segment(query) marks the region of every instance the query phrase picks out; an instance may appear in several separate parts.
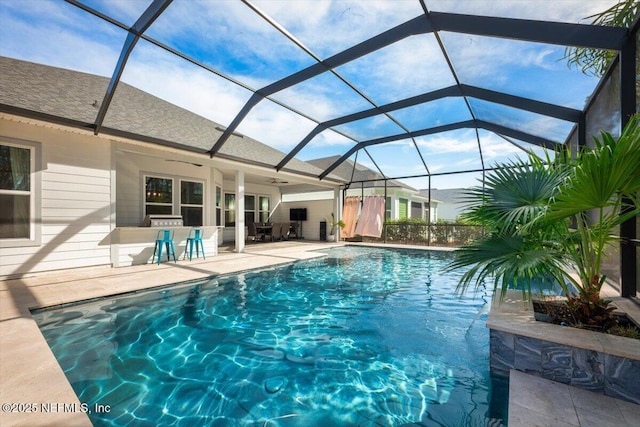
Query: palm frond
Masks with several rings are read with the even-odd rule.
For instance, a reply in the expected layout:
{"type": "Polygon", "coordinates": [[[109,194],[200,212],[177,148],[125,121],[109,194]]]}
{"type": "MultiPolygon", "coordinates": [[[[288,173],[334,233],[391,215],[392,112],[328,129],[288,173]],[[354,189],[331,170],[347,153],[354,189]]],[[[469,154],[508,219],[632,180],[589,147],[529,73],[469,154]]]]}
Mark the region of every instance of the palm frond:
{"type": "Polygon", "coordinates": [[[447,270],[452,271],[469,268],[463,275],[458,284],[457,292],[464,293],[472,286],[477,290],[484,282],[493,282],[494,291],[499,288],[502,296],[506,294],[507,290],[515,286],[519,287],[522,291],[524,296],[530,297],[533,291],[548,283],[547,278],[554,278],[563,286],[567,278],[565,266],[568,260],[563,252],[553,245],[545,245],[536,240],[528,240],[522,237],[506,235],[494,235],[482,240],[462,247],[456,250],[454,260],[448,265],[447,270]]]}

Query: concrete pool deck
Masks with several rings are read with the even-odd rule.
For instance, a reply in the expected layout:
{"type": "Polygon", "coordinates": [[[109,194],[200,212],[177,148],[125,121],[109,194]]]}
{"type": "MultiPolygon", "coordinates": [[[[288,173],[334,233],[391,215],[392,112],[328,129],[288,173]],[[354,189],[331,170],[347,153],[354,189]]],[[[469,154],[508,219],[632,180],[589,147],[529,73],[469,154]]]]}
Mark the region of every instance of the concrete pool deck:
{"type": "MultiPolygon", "coordinates": [[[[30,309],[52,306],[118,294],[256,268],[265,267],[321,256],[322,252],[314,251],[342,245],[338,243],[291,241],[268,244],[248,245],[244,253],[224,252],[205,260],[184,261],[116,268],[106,266],[38,273],[21,278],[0,281],[0,403],[4,404],[0,416],[0,426],[91,426],[90,420],[83,410],[106,410],[107,408],[84,407],[78,399],[30,313],[30,309]]],[[[525,418],[510,419],[510,426],[546,426],[541,422],[536,422],[536,414],[564,421],[566,415],[550,413],[544,400],[531,399],[523,410],[528,410],[525,418]]],[[[533,396],[549,396],[558,384],[523,374],[517,377],[517,389],[511,391],[511,396],[519,395],[521,389],[535,391],[533,396]]],[[[624,418],[640,426],[640,420],[629,418],[640,413],[640,406],[608,398],[619,408],[624,418]]],[[[602,408],[608,412],[612,405],[585,405],[591,413],[596,408],[602,408]]],[[[574,412],[584,411],[574,402],[574,412]]],[[[566,425],[586,426],[591,424],[567,424],[566,425]]],[[[577,419],[593,420],[578,415],[577,419]]],[[[558,410],[567,411],[560,404],[558,410]]],[[[605,396],[597,395],[599,400],[605,396]]]]}

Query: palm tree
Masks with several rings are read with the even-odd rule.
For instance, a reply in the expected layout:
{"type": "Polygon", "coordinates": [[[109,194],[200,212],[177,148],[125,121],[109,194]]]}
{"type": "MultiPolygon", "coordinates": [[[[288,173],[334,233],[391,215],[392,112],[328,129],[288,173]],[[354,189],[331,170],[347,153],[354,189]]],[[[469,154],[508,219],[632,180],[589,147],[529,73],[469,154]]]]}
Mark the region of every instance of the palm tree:
{"type": "Polygon", "coordinates": [[[601,270],[606,248],[620,239],[613,232],[622,222],[640,214],[640,117],[632,118],[618,139],[603,131],[600,139],[595,138],[595,149],[585,148],[572,158],[564,151],[557,152],[553,161],[542,162],[532,154],[528,162],[520,161],[512,162],[489,174],[485,181],[485,188],[479,187],[469,190],[468,199],[474,203],[466,218],[487,227],[487,236],[455,251],[455,258],[448,268],[472,267],[461,278],[457,290],[464,292],[474,283],[476,288],[488,280],[493,280],[495,289],[500,288],[502,299],[510,287],[521,287],[524,296],[531,298],[532,289],[540,289],[553,281],[560,284],[568,297],[567,303],[577,322],[589,324],[606,322],[612,309],[599,295],[605,278],[601,270]]]}

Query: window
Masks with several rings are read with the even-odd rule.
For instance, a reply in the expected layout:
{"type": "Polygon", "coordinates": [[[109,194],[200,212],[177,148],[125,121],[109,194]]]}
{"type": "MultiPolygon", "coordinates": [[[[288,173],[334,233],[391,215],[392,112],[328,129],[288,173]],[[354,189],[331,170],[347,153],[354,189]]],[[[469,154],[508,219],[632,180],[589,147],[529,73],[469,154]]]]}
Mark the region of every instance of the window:
{"type": "Polygon", "coordinates": [[[245,225],[251,222],[256,222],[255,209],[255,201],[256,197],[253,195],[245,195],[245,225]]]}
{"type": "Polygon", "coordinates": [[[202,182],[198,182],[182,180],[180,183],[181,187],[180,204],[180,211],[183,221],[183,225],[188,226],[203,226],[204,198],[204,185],[202,182]]]}
{"type": "Polygon", "coordinates": [[[392,211],[392,201],[391,197],[386,197],[385,214],[385,218],[387,219],[391,219],[392,217],[391,213],[392,211]]]}
{"type": "Polygon", "coordinates": [[[270,210],[270,198],[267,196],[259,196],[259,221],[262,222],[266,222],[269,220],[270,210]]]}
{"type": "Polygon", "coordinates": [[[32,176],[34,172],[34,147],[4,144],[0,145],[0,239],[23,239],[34,240],[33,222],[34,207],[33,182],[32,176]]]}
{"type": "Polygon", "coordinates": [[[423,218],[423,214],[422,203],[418,202],[413,202],[412,200],[411,205],[411,218],[421,219],[423,218]]]}
{"type": "Polygon", "coordinates": [[[230,227],[234,227],[236,222],[235,217],[235,208],[236,210],[235,201],[235,193],[225,193],[224,198],[225,226],[230,227]]]}
{"type": "Polygon", "coordinates": [[[204,222],[205,190],[203,182],[189,180],[169,177],[145,176],[144,215],[181,215],[185,226],[203,226],[204,222]],[[174,189],[174,182],[179,182],[179,194],[174,189]]]}
{"type": "Polygon", "coordinates": [[[404,219],[408,218],[408,199],[399,198],[399,212],[398,219],[404,219]]]}
{"type": "MultiPolygon", "coordinates": [[[[245,225],[251,222],[267,222],[269,218],[270,197],[266,196],[259,196],[247,194],[244,196],[245,208],[244,217],[245,221],[245,225]],[[255,204],[257,200],[259,204],[255,204]]],[[[224,193],[224,200],[225,226],[235,227],[236,223],[236,201],[234,193],[224,193]]]]}
{"type": "Polygon", "coordinates": [[[147,176],[145,179],[145,215],[171,215],[173,212],[173,179],[147,176]]]}
{"type": "Polygon", "coordinates": [[[215,204],[216,208],[216,225],[218,226],[222,225],[222,191],[221,187],[217,186],[215,188],[216,196],[215,194],[216,200],[215,204]]]}

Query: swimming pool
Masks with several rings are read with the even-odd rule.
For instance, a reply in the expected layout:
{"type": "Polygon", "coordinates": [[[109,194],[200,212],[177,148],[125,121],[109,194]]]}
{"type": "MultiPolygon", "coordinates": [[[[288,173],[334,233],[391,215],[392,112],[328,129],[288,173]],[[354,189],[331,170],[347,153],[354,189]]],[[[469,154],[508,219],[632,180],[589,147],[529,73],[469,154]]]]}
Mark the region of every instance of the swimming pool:
{"type": "Polygon", "coordinates": [[[431,251],[354,247],[333,248],[323,258],[178,285],[144,293],[108,298],[84,304],[34,312],[34,317],[82,403],[107,406],[110,411],[89,413],[94,426],[146,425],[285,426],[393,426],[406,424],[451,426],[506,425],[507,381],[489,375],[489,333],[485,326],[490,293],[457,297],[453,292],[460,273],[441,273],[451,254],[431,251]]]}

